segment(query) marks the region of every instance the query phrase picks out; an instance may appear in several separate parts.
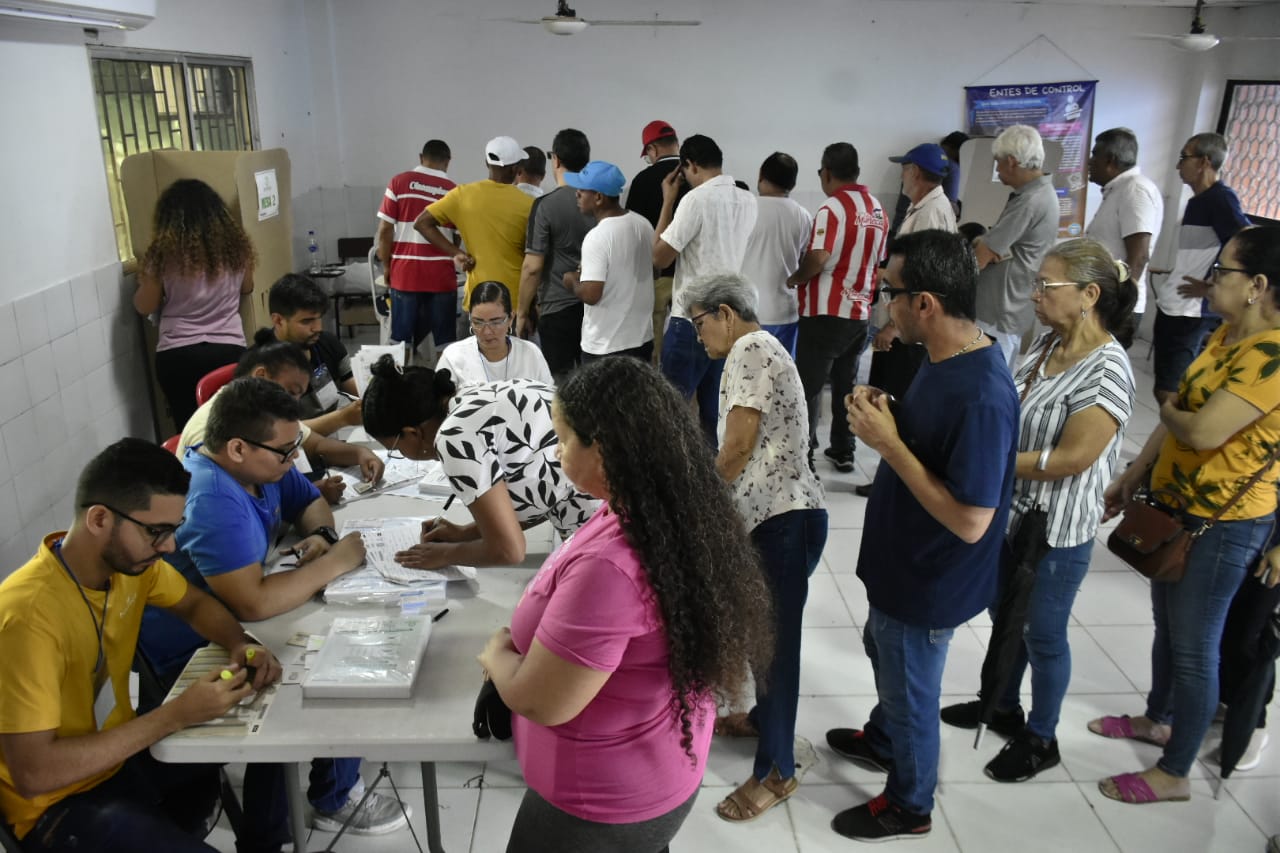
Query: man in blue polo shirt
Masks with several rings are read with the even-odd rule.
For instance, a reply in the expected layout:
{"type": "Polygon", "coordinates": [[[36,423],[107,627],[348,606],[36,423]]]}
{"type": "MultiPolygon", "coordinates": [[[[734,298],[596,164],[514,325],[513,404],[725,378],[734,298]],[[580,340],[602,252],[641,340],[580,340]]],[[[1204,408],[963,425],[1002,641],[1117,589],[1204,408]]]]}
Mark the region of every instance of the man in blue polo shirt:
{"type": "MultiPolygon", "coordinates": [[[[299,403],[277,383],[255,377],[243,377],[226,385],[213,401],[203,443],[187,449],[182,464],[192,474],[185,515],[171,563],[192,584],[215,595],[243,620],[257,621],[285,613],[306,602],[326,584],[364,562],[364,547],[357,533],[340,540],[333,529],[334,518],[328,502],[292,463],[302,444],[299,403]],[[304,538],[295,546],[297,569],[267,575],[264,571],[271,547],[289,524],[304,538]]],[[[355,808],[363,794],[358,759],[318,759],[313,761],[308,796],[315,810],[314,827],[334,832],[349,819],[348,833],[367,834],[386,833],[406,824],[398,800],[373,793],[360,809],[355,808]]],[[[164,684],[173,680],[203,640],[186,625],[162,611],[147,608],[140,646],[164,684]]],[[[277,765],[249,765],[245,779],[246,811],[283,804],[283,777],[277,765]]]]}
{"type": "Polygon", "coordinates": [[[903,399],[895,407],[875,390],[860,385],[846,400],[849,426],[855,435],[882,456],[868,505],[856,572],[867,588],[870,610],[863,641],[875,675],[878,700],[864,729],[832,729],[826,736],[837,753],[889,774],[884,793],[869,802],[839,813],[831,824],[837,833],[857,840],[878,841],[896,837],[920,837],[930,831],[939,752],[939,702],[946,652],[953,630],[989,605],[996,591],[999,557],[1012,491],[1019,410],[1017,395],[1003,353],[974,323],[977,268],[973,253],[963,236],[927,229],[896,240],[882,278],[882,298],[889,300],[890,315],[904,342],[923,344],[928,355],[903,399]]]}

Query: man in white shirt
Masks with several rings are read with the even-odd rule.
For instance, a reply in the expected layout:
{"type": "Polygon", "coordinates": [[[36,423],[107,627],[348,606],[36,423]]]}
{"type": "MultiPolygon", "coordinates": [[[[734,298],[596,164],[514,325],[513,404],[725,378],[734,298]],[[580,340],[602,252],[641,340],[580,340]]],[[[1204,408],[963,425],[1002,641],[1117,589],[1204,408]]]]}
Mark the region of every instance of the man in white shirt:
{"type": "Polygon", "coordinates": [[[1089,179],[1102,188],[1102,202],[1087,226],[1084,235],[1101,243],[1119,260],[1125,261],[1138,290],[1138,300],[1134,308],[1135,322],[1140,322],[1147,300],[1147,268],[1155,238],[1160,232],[1163,216],[1163,199],[1154,182],[1142,175],[1137,164],[1138,142],[1132,130],[1121,127],[1107,130],[1097,135],[1088,163],[1089,179]]]}
{"type": "Polygon", "coordinates": [[[653,267],[665,268],[678,259],[673,286],[673,313],[663,342],[662,371],[687,398],[696,398],[703,429],[713,447],[717,444],[718,396],[723,359],[711,360],[699,342],[692,322],[680,306],[679,295],[683,282],[714,272],[739,272],[757,216],[756,197],[737,188],[732,177],[722,173],[723,153],[717,144],[705,135],[692,135],[680,147],[680,165],[663,180],[663,206],[658,222],[652,256],[653,267]],[[692,188],[674,208],[683,181],[692,188]]]}
{"type": "Polygon", "coordinates": [[[798,177],[798,165],[792,156],[776,151],[764,161],[759,171],[756,225],[750,237],[742,266],[742,276],[754,286],[758,297],[757,315],[762,328],[777,338],[795,359],[799,315],[797,295],[786,284],[787,278],[797,270],[807,247],[812,228],[812,215],[788,196],[798,177]]]}
{"type": "Polygon", "coordinates": [[[617,166],[603,161],[592,161],[579,173],[564,173],[564,184],[575,188],[579,209],[595,218],[596,224],[583,239],[580,271],[564,273],[564,282],[585,304],[581,344],[584,362],[610,355],[628,355],[647,362],[652,358],[654,336],[652,322],[654,298],[652,256],[654,229],[643,215],[625,209],[619,201],[626,179],[617,166]]]}

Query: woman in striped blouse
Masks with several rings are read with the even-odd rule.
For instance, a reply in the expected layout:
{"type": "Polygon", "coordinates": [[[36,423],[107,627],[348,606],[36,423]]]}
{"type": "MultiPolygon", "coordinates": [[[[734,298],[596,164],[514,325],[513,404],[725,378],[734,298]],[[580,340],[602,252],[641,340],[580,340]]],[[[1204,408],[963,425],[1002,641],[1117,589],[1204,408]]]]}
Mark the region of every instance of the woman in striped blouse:
{"type": "MultiPolygon", "coordinates": [[[[1037,342],[1016,374],[1015,382],[1023,398],[1014,496],[1008,529],[1015,532],[1026,514],[1039,506],[1047,512],[1047,553],[1039,562],[1027,617],[1023,648],[997,705],[991,728],[1012,738],[984,770],[990,778],[1006,782],[1024,781],[1060,762],[1055,731],[1072,670],[1067,627],[1074,599],[1087,571],[1095,535],[1104,506],[1103,493],[1113,473],[1134,399],[1134,382],[1126,350],[1134,333],[1133,308],[1138,294],[1126,268],[1097,241],[1078,239],[1055,246],[1046,256],[1032,290],[1037,319],[1052,329],[1037,342]],[[1025,720],[1018,698],[1027,662],[1032,668],[1032,708],[1025,720]]],[[[969,729],[979,725],[979,703],[975,701],[943,708],[942,721],[969,729]]]]}

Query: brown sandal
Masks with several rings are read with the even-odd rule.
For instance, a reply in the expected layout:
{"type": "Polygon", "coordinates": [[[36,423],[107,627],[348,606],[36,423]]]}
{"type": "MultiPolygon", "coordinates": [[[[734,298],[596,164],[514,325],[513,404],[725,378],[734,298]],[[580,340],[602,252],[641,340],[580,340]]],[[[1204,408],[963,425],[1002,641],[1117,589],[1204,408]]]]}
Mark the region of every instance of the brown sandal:
{"type": "Polygon", "coordinates": [[[788,799],[798,788],[798,781],[793,777],[784,781],[779,778],[775,768],[765,780],[757,780],[752,776],[716,806],[716,812],[719,817],[730,822],[748,822],[754,820],[771,808],[788,799]]]}
{"type": "Polygon", "coordinates": [[[715,735],[734,738],[759,738],[759,731],[750,718],[748,713],[742,712],[733,712],[716,719],[713,730],[715,735]]]}

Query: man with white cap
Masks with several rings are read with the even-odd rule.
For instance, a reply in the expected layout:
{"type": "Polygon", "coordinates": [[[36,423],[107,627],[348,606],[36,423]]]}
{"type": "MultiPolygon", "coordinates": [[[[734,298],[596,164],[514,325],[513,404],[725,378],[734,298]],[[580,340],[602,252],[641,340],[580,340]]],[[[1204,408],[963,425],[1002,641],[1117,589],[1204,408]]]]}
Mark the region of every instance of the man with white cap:
{"type": "Polygon", "coordinates": [[[651,254],[655,231],[645,217],[622,207],[619,198],[626,181],[618,166],[602,161],[592,161],[580,172],[563,175],[566,184],[575,188],[579,210],[595,217],[597,225],[584,236],[580,271],[565,273],[564,282],[585,304],[581,344],[584,360],[613,355],[629,355],[648,362],[652,356],[654,334],[652,320],[654,298],[651,254]]]}
{"type": "Polygon", "coordinates": [[[457,186],[424,210],[415,221],[414,228],[436,248],[453,253],[456,264],[467,272],[465,309],[475,285],[484,281],[502,282],[510,292],[513,304],[517,304],[526,227],[534,200],[515,186],[516,166],[528,156],[516,140],[508,136],[498,136],[485,145],[485,156],[488,172],[488,179],[457,186]],[[460,234],[465,250],[451,242],[441,231],[442,227],[454,227],[460,234]]]}

